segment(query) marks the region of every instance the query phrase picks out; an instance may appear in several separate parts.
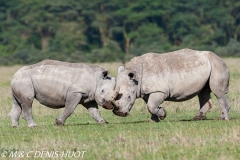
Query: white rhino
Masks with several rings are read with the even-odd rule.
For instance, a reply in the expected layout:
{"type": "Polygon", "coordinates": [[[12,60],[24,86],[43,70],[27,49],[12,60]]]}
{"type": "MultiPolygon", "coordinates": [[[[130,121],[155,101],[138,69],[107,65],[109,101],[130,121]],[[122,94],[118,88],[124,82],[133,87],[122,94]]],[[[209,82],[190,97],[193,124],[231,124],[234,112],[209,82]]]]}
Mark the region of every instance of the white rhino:
{"type": "Polygon", "coordinates": [[[206,114],[212,106],[210,95],[211,91],[217,97],[221,111],[221,119],[229,120],[228,111],[229,113],[230,105],[227,97],[229,82],[229,72],[227,67],[223,60],[213,53],[209,51],[197,51],[189,49],[180,50],[164,54],[148,53],[130,60],[126,67],[120,66],[118,69],[118,75],[116,81],[116,96],[114,101],[113,99],[114,108],[113,113],[120,116],[127,116],[131,109],[136,99],[141,97],[147,104],[148,109],[151,114],[151,120],[157,122],[166,117],[166,112],[162,107],[158,107],[165,101],[175,101],[173,102],[189,100],[198,94],[200,109],[198,113],[194,118],[196,120],[201,120],[206,118],[206,114]]]}
{"type": "Polygon", "coordinates": [[[45,60],[36,64],[24,67],[18,70],[13,77],[11,83],[13,106],[9,114],[13,127],[17,127],[19,124],[19,118],[22,111],[22,116],[27,122],[29,127],[37,126],[32,117],[32,104],[35,97],[41,104],[56,109],[65,107],[62,114],[56,119],[56,125],[64,125],[65,120],[71,115],[78,104],[82,104],[86,108],[87,108],[91,116],[99,123],[107,123],[100,115],[98,108],[98,104],[107,109],[113,109],[111,102],[114,91],[115,83],[115,77],[109,77],[107,70],[99,66],[95,66],[84,63],[70,63],[51,60],[45,60]]]}

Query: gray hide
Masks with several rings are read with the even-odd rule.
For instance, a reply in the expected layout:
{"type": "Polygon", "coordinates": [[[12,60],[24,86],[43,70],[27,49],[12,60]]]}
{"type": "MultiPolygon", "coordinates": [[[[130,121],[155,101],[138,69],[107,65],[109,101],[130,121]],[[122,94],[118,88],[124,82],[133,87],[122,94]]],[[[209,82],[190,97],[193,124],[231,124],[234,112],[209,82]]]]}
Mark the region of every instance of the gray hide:
{"type": "Polygon", "coordinates": [[[56,119],[56,125],[64,125],[65,120],[71,115],[78,104],[82,104],[89,112],[92,117],[99,123],[107,123],[100,115],[97,103],[107,109],[112,109],[113,107],[111,103],[115,85],[115,77],[109,77],[107,71],[101,67],[83,63],[70,63],[51,60],[45,60],[33,65],[24,67],[18,70],[13,77],[11,83],[13,106],[9,114],[9,116],[12,122],[12,126],[15,127],[19,125],[19,119],[21,112],[23,117],[27,122],[29,127],[37,126],[32,117],[32,107],[33,99],[35,98],[43,105],[56,109],[65,107],[62,114],[56,119]]]}
{"type": "Polygon", "coordinates": [[[138,57],[133,58],[125,67],[121,66],[119,67],[116,85],[115,89],[117,94],[114,101],[114,108],[113,112],[117,115],[122,116],[127,116],[131,109],[134,103],[136,98],[142,97],[147,104],[149,112],[152,114],[151,120],[157,122],[166,117],[166,112],[162,107],[158,107],[165,101],[184,101],[192,98],[197,95],[198,95],[200,105],[200,109],[198,113],[194,118],[196,120],[206,119],[206,114],[212,106],[210,95],[211,91],[217,97],[221,111],[221,119],[229,120],[228,114],[230,107],[227,97],[229,81],[229,72],[227,67],[223,60],[221,59],[213,53],[208,51],[198,51],[187,49],[180,50],[164,54],[148,53],[138,57]]]}

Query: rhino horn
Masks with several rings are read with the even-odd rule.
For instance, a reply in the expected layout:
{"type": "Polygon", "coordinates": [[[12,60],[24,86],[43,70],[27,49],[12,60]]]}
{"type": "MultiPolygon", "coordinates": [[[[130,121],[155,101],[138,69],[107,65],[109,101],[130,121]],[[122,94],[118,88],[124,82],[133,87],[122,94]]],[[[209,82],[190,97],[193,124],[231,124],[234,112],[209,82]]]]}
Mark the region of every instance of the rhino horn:
{"type": "Polygon", "coordinates": [[[114,109],[114,110],[118,110],[119,109],[118,104],[114,99],[112,102],[111,102],[114,109]]]}
{"type": "Polygon", "coordinates": [[[114,110],[119,110],[119,105],[117,101],[115,100],[114,100],[111,102],[114,110]]]}

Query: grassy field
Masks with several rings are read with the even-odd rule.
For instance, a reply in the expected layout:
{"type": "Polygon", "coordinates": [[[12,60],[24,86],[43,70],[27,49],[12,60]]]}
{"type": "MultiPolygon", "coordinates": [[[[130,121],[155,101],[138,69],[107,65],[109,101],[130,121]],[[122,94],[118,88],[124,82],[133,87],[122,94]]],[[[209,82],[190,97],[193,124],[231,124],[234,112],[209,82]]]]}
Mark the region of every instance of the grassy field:
{"type": "MultiPolygon", "coordinates": [[[[8,159],[41,159],[51,157],[48,159],[87,159],[91,160],[96,159],[108,160],[118,159],[139,160],[154,159],[158,160],[163,159],[177,159],[181,160],[188,159],[210,159],[225,160],[240,159],[240,59],[228,59],[224,59],[230,70],[231,74],[229,98],[231,105],[230,116],[232,120],[228,121],[217,120],[220,112],[216,97],[212,96],[214,106],[207,115],[207,120],[201,121],[191,121],[199,109],[197,97],[181,103],[164,102],[163,106],[167,110],[167,115],[166,119],[158,123],[151,123],[147,121],[150,117],[145,104],[141,99],[137,100],[129,116],[125,118],[115,116],[111,111],[100,108],[102,117],[110,123],[102,125],[98,124],[91,118],[86,109],[79,105],[71,116],[67,120],[64,127],[59,127],[55,126],[55,119],[62,111],[62,109],[56,110],[48,108],[34,101],[33,108],[33,113],[35,121],[39,126],[35,128],[28,128],[26,122],[21,118],[19,128],[12,128],[10,120],[7,116],[12,106],[10,91],[10,82],[13,75],[21,66],[5,67],[0,67],[0,159],[5,156],[8,159]]],[[[116,63],[111,63],[107,64],[100,64],[109,70],[111,75],[115,76],[117,68],[120,64],[116,63]]]]}

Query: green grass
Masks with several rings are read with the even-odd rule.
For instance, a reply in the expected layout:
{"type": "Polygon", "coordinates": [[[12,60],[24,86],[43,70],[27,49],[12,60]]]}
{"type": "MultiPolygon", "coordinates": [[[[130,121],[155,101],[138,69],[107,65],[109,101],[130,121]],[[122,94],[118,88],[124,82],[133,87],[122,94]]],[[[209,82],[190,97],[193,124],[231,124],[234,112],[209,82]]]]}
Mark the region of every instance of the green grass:
{"type": "MultiPolygon", "coordinates": [[[[101,159],[105,160],[122,159],[144,159],[165,159],[177,159],[181,160],[186,159],[229,159],[240,159],[240,83],[240,59],[225,59],[231,72],[231,76],[229,98],[231,104],[230,117],[233,118],[229,121],[218,120],[219,112],[219,107],[215,97],[213,95],[213,107],[207,115],[207,120],[201,121],[191,121],[199,109],[197,97],[182,103],[164,102],[163,106],[167,110],[167,115],[166,119],[158,123],[151,123],[147,121],[150,117],[145,104],[142,99],[137,100],[129,116],[125,118],[116,116],[110,111],[100,108],[101,113],[103,118],[107,120],[109,124],[99,125],[91,118],[86,109],[79,105],[71,116],[67,120],[64,127],[59,127],[54,125],[55,119],[62,111],[62,109],[56,110],[40,105],[36,100],[33,105],[33,114],[38,127],[34,128],[28,128],[26,122],[21,118],[19,128],[12,128],[11,123],[7,116],[12,106],[9,84],[14,73],[21,66],[7,67],[0,67],[1,78],[0,81],[0,105],[1,109],[0,116],[0,153],[6,153],[9,157],[11,153],[17,151],[27,153],[31,150],[31,159],[34,158],[34,153],[38,151],[42,152],[47,151],[71,152],[86,151],[83,157],[78,157],[77,159],[101,159]]],[[[112,63],[110,64],[100,64],[110,70],[111,75],[116,75],[116,71],[119,64],[112,63]]],[[[63,157],[60,155],[53,159],[75,159],[63,157]]],[[[27,155],[24,155],[22,159],[27,159],[27,155]]],[[[39,157],[35,156],[35,159],[44,159],[39,157]]],[[[10,159],[20,159],[16,157],[10,159]]]]}

